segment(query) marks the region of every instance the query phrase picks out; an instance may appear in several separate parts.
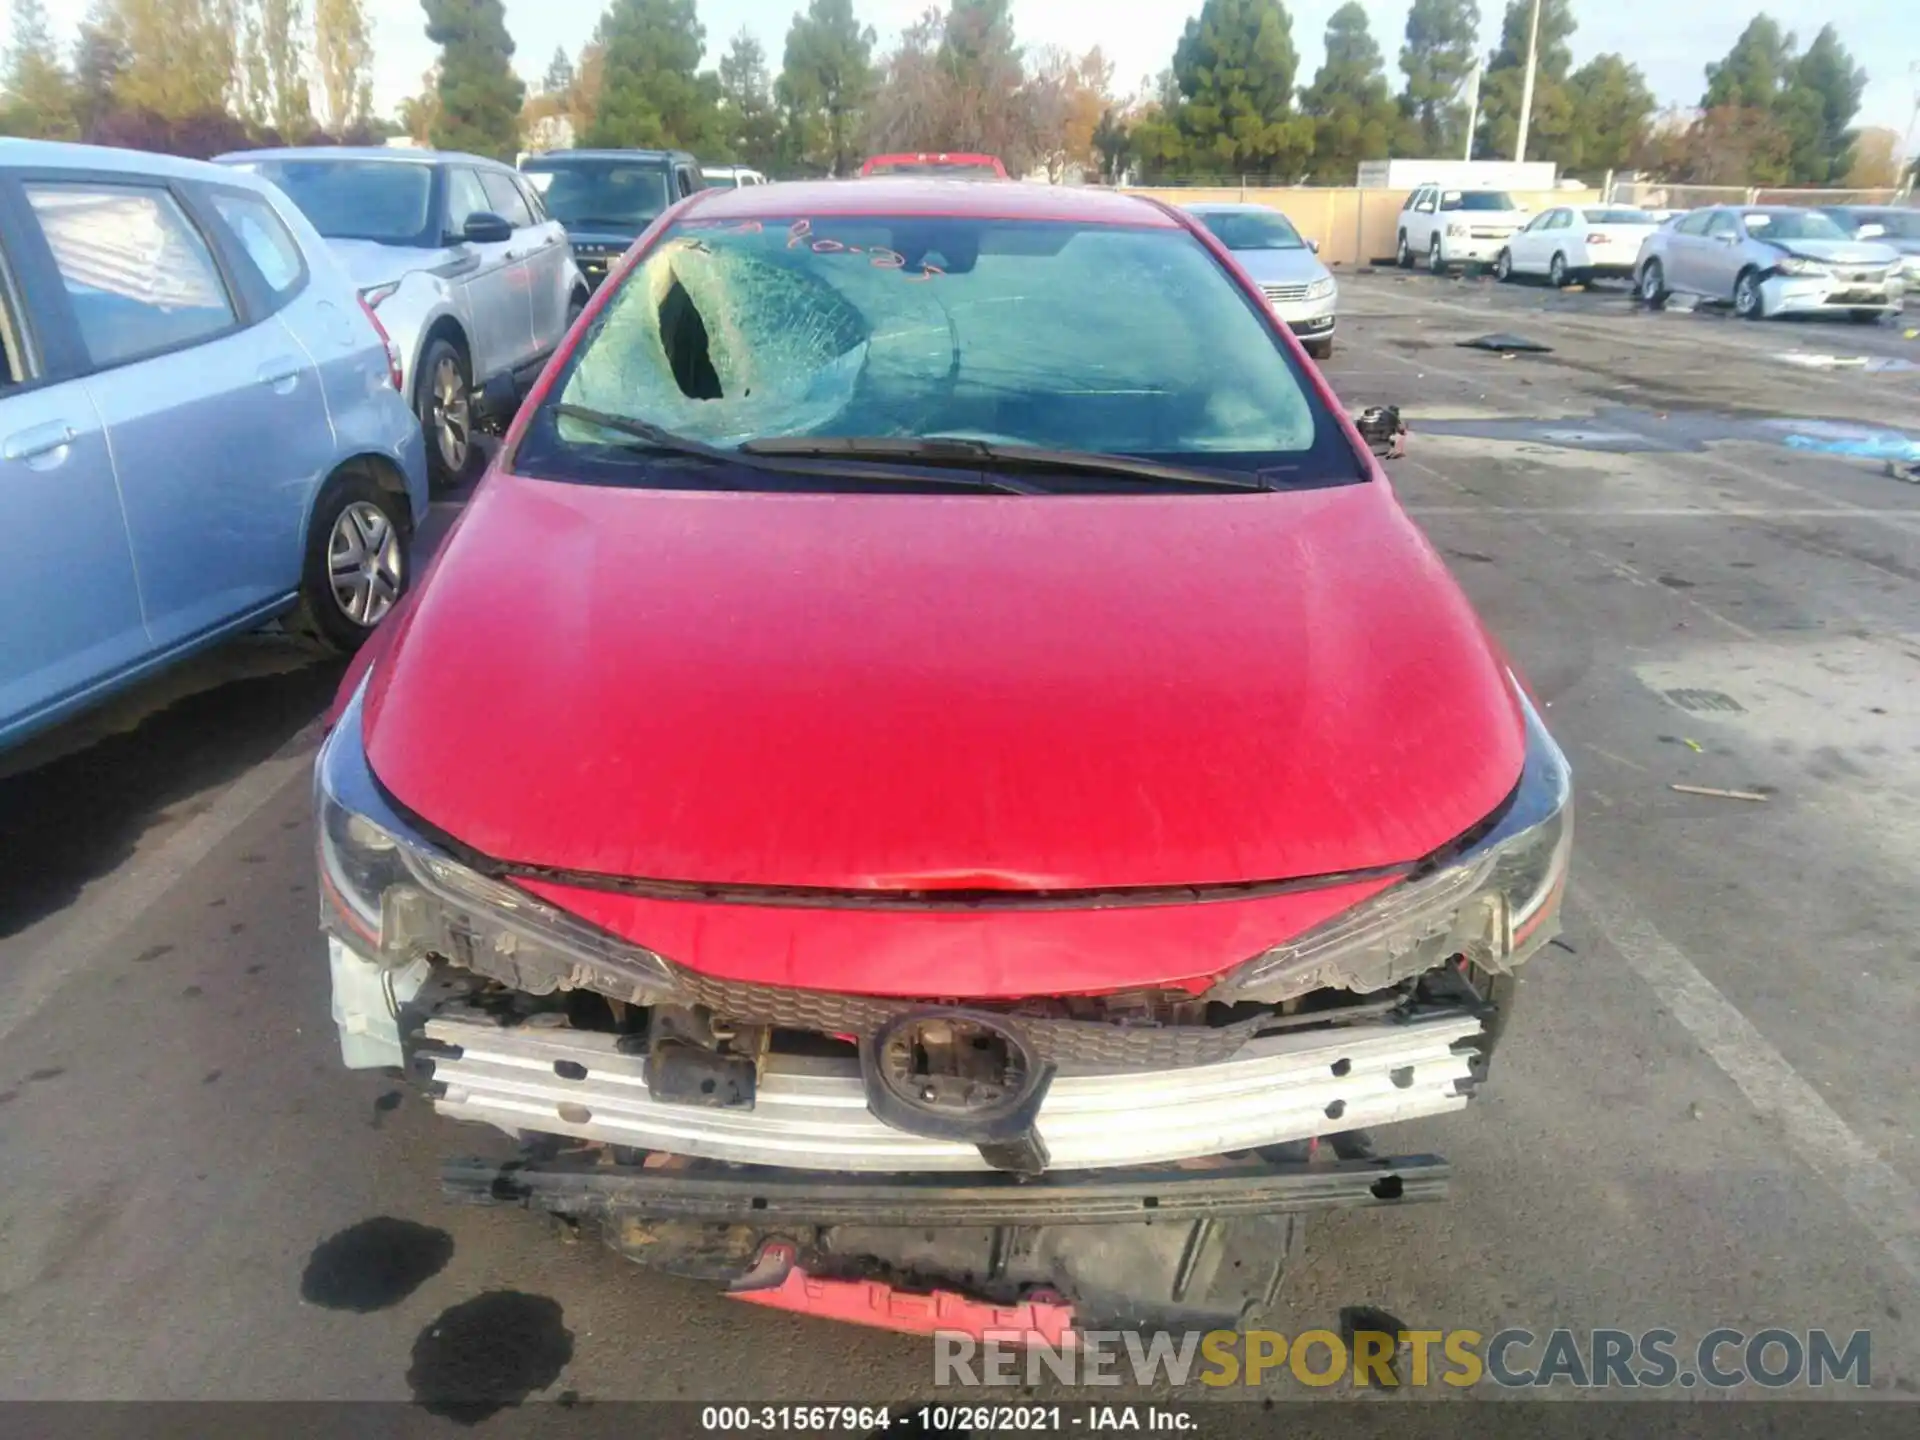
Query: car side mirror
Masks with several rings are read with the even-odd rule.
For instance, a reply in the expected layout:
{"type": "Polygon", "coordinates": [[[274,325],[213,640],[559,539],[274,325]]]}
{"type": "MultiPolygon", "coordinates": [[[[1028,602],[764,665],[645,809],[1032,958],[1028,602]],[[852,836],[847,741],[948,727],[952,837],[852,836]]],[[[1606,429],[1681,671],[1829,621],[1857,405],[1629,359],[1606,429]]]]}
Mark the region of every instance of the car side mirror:
{"type": "Polygon", "coordinates": [[[512,226],[503,216],[490,212],[474,212],[467,217],[462,232],[463,239],[470,244],[495,244],[509,242],[512,237],[512,226]]]}
{"type": "Polygon", "coordinates": [[[1320,249],[1320,242],[1314,239],[1308,239],[1306,243],[1311,253],[1318,254],[1320,249]]]}

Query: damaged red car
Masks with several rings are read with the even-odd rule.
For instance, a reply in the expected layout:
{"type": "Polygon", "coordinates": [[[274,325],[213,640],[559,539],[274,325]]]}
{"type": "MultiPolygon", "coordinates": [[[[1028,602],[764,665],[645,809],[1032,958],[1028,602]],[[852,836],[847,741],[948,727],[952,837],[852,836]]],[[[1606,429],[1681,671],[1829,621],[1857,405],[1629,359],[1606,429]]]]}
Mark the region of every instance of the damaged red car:
{"type": "Polygon", "coordinates": [[[441,1115],[507,1132],[442,1170],[453,1198],[553,1212],[637,1259],[769,1303],[903,1326],[1234,1325],[1270,1301],[1309,1210],[1438,1199],[1447,1163],[1381,1144],[1382,1127],[1467,1106],[1509,1015],[1515,970],[1554,935],[1571,845],[1570,771],[1531,700],[1313,367],[1224,249],[1173,208],[1094,190],[882,181],[697,193],[642,237],[554,358],[424,580],[350,673],[317,772],[320,865],[336,1019],[349,1066],[404,1065],[441,1115]]]}

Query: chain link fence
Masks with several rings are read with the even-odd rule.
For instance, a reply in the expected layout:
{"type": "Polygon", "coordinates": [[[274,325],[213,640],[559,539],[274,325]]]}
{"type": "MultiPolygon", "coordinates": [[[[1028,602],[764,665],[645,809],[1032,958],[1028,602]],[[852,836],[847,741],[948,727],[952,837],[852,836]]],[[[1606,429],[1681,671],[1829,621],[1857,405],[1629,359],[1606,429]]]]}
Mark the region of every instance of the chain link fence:
{"type": "Polygon", "coordinates": [[[1912,202],[1912,198],[1893,188],[1863,189],[1828,189],[1676,184],[1654,181],[1616,181],[1607,189],[1607,203],[1657,210],[1692,210],[1714,205],[1782,205],[1815,207],[1837,205],[1883,205],[1912,202]]]}

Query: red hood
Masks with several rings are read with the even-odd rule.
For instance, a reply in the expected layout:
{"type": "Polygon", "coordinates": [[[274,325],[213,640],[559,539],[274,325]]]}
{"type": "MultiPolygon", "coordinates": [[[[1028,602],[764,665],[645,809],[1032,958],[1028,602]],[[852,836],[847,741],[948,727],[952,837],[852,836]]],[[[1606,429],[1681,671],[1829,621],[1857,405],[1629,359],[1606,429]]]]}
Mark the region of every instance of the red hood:
{"type": "Polygon", "coordinates": [[[1380,482],[1289,494],[1067,497],[824,495],[621,490],[494,475],[481,488],[375,668],[365,719],[369,761],[391,793],[430,824],[493,857],[577,871],[724,884],[844,888],[1103,888],[1272,880],[1407,861],[1447,841],[1493,810],[1518,778],[1522,723],[1505,674],[1450,576],[1380,482]]]}

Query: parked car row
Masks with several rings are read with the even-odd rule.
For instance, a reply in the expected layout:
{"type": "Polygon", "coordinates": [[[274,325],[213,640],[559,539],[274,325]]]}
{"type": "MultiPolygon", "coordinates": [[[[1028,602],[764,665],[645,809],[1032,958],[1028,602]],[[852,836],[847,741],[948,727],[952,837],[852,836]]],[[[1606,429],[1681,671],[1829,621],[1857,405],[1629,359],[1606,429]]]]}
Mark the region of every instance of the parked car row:
{"type": "Polygon", "coordinates": [[[1887,206],[1714,206],[1676,214],[1609,205],[1561,205],[1530,217],[1505,192],[1424,185],[1409,193],[1401,212],[1396,242],[1397,263],[1407,269],[1423,254],[1435,274],[1466,263],[1489,264],[1502,282],[1537,276],[1556,287],[1603,278],[1631,279],[1642,302],[1660,307],[1676,292],[1730,304],[1743,317],[1758,319],[1790,314],[1842,314],[1865,323],[1902,308],[1906,290],[1920,281],[1920,210],[1887,206]]]}

